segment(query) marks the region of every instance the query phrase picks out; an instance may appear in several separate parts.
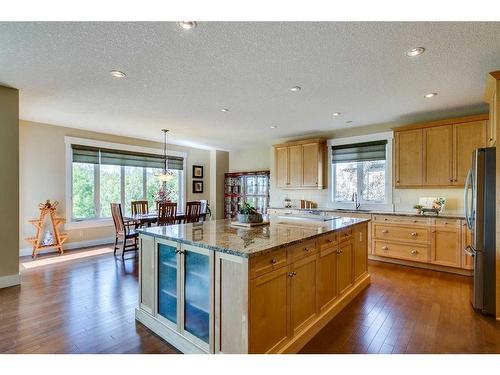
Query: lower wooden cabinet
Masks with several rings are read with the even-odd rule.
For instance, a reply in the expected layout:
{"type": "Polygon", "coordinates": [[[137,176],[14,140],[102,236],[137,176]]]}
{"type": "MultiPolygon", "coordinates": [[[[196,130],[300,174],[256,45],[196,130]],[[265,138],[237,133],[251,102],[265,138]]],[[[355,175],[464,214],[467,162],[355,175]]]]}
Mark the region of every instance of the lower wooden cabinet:
{"type": "Polygon", "coordinates": [[[315,316],[317,308],[317,295],[316,291],[317,271],[316,255],[312,255],[293,263],[289,274],[290,280],[290,288],[291,330],[294,335],[315,316]]]}
{"type": "Polygon", "coordinates": [[[289,291],[289,270],[287,266],[281,268],[251,280],[250,289],[250,316],[252,328],[250,334],[249,347],[250,353],[265,353],[280,345],[288,339],[289,331],[288,327],[289,311],[288,295],[289,291]]]}
{"type": "Polygon", "coordinates": [[[368,235],[368,230],[367,226],[358,226],[354,228],[353,241],[354,267],[354,272],[353,279],[357,280],[367,272],[367,263],[368,235]]]}
{"type": "Polygon", "coordinates": [[[317,292],[319,309],[322,310],[326,308],[337,296],[337,281],[336,272],[337,268],[338,244],[335,243],[334,245],[321,251],[318,258],[318,281],[317,292]]]}
{"type": "Polygon", "coordinates": [[[353,247],[352,240],[346,240],[348,241],[341,242],[339,246],[337,262],[337,277],[338,293],[339,295],[345,292],[352,285],[353,279],[353,269],[352,265],[353,255],[353,247]]]}
{"type": "Polygon", "coordinates": [[[431,241],[432,241],[431,245],[430,262],[435,264],[452,267],[461,267],[461,256],[460,225],[458,221],[452,223],[448,226],[442,225],[436,225],[432,231],[431,241]]]}

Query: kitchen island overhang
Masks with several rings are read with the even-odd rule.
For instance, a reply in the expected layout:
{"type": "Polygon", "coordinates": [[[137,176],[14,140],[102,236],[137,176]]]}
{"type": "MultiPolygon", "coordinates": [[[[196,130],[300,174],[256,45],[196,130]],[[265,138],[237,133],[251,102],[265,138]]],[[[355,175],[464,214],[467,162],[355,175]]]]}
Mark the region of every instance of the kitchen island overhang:
{"type": "Polygon", "coordinates": [[[218,220],[199,223],[140,229],[139,303],[135,318],[184,353],[296,353],[371,282],[367,270],[368,236],[366,219],[352,218],[340,218],[324,222],[310,222],[288,221],[270,216],[270,225],[250,228],[237,228],[232,226],[229,220],[218,220]]]}

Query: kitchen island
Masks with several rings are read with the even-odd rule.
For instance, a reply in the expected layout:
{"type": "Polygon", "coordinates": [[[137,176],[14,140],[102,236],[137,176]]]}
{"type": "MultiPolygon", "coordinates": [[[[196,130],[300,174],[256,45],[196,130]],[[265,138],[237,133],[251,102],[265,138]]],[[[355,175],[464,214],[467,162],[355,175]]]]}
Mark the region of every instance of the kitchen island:
{"type": "Polygon", "coordinates": [[[358,218],[341,218],[325,221],[293,221],[271,216],[269,225],[246,228],[234,227],[229,220],[217,220],[198,223],[140,229],[139,305],[136,309],[136,319],[184,353],[296,353],[371,282],[367,269],[367,220],[358,218]]]}

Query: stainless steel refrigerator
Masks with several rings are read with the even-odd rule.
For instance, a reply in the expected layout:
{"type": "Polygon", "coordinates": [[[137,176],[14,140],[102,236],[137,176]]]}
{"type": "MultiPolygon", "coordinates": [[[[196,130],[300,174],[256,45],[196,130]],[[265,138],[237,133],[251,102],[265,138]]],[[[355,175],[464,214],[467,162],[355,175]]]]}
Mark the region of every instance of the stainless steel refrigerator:
{"type": "Polygon", "coordinates": [[[486,314],[495,314],[495,277],[496,227],[495,223],[496,219],[495,199],[496,183],[496,161],[495,148],[481,148],[475,150],[472,155],[472,165],[466,180],[464,194],[464,203],[467,226],[472,232],[472,243],[464,249],[467,255],[472,256],[474,260],[473,290],[471,300],[473,308],[486,314]]]}

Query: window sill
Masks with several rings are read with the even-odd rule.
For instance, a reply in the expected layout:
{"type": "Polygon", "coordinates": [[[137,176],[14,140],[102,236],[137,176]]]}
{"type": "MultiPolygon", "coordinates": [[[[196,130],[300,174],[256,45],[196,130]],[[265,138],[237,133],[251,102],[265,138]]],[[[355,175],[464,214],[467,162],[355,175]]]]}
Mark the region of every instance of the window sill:
{"type": "Polygon", "coordinates": [[[113,226],[114,224],[112,218],[107,218],[109,219],[101,219],[89,220],[75,221],[67,222],[64,226],[65,230],[71,230],[82,229],[93,228],[113,226]]]}

